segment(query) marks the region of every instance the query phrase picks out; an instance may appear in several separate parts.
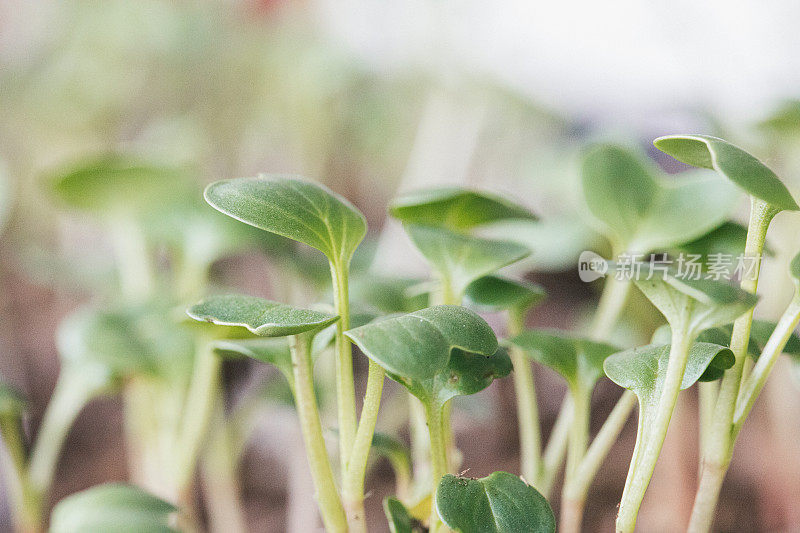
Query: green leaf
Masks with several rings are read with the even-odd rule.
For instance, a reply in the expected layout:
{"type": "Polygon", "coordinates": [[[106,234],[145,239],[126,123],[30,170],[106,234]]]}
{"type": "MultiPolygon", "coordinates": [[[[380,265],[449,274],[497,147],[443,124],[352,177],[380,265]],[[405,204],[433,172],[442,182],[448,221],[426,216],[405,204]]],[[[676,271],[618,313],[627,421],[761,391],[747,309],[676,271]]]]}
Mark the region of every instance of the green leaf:
{"type": "Polygon", "coordinates": [[[115,217],[122,213],[141,213],[151,211],[163,212],[165,208],[174,203],[179,203],[190,190],[187,172],[183,169],[165,166],[120,154],[108,154],[89,159],[70,166],[51,178],[52,190],[61,201],[73,208],[98,214],[115,217]]]}
{"type": "Polygon", "coordinates": [[[634,281],[643,294],[658,308],[670,324],[676,324],[687,320],[689,330],[695,335],[708,328],[730,323],[756,304],[758,297],[722,281],[680,277],[671,269],[663,271],[651,264],[641,264],[640,274],[634,281]]]}
{"type": "Polygon", "coordinates": [[[786,187],[774,173],[760,161],[742,149],[716,137],[704,135],[673,135],[656,138],[654,142],[656,148],[689,165],[714,170],[736,184],[749,194],[764,201],[771,206],[779,210],[800,210],[797,204],[786,187]]]}
{"type": "Polygon", "coordinates": [[[527,256],[530,250],[514,242],[485,239],[457,233],[444,229],[412,225],[406,225],[405,228],[413,243],[426,259],[439,277],[449,283],[454,293],[460,297],[471,282],[481,277],[492,273],[527,256]]]}
{"type": "Polygon", "coordinates": [[[0,380],[0,418],[7,417],[20,417],[26,406],[26,402],[23,396],[16,389],[4,382],[0,380]]]}
{"type": "Polygon", "coordinates": [[[555,518],[549,503],[540,493],[516,476],[505,472],[495,472],[485,478],[476,479],[445,475],[440,482],[435,499],[438,513],[444,523],[453,530],[462,533],[515,533],[519,532],[544,533],[555,533],[555,518]]]}
{"type": "Polygon", "coordinates": [[[603,362],[610,355],[619,351],[617,347],[608,344],[596,342],[586,339],[573,337],[568,333],[555,330],[526,330],[508,341],[521,348],[527,356],[559,373],[571,386],[587,391],[591,391],[599,378],[603,376],[603,362]]]}
{"type": "MultiPolygon", "coordinates": [[[[697,337],[696,342],[710,343],[726,347],[730,347],[730,343],[732,332],[732,324],[727,324],[704,330],[697,337]]],[[[721,378],[727,368],[727,359],[713,360],[698,380],[704,382],[714,381],[721,378]]],[[[664,325],[656,329],[651,340],[651,344],[669,344],[671,341],[671,329],[669,325],[664,325]]],[[[760,350],[751,334],[748,350],[749,355],[755,359],[759,356],[760,350]]]]}
{"type": "Polygon", "coordinates": [[[352,302],[369,306],[384,313],[403,313],[418,310],[428,306],[427,294],[413,291],[420,284],[420,280],[405,278],[399,278],[368,275],[358,275],[350,282],[350,298],[352,302]]]}
{"type": "Polygon", "coordinates": [[[767,118],[758,124],[760,129],[784,135],[797,135],[800,131],[800,100],[789,100],[784,102],[767,118]]]}
{"type": "MultiPolygon", "coordinates": [[[[607,376],[618,385],[634,392],[637,396],[642,407],[643,415],[647,417],[654,413],[661,395],[666,376],[670,350],[670,344],[651,344],[610,355],[604,362],[604,370],[607,376]]],[[[698,342],[693,344],[689,351],[686,367],[679,390],[687,389],[700,379],[710,366],[720,369],[727,369],[733,366],[735,359],[732,351],[727,347],[710,343],[698,342]]]]}
{"type": "Polygon", "coordinates": [[[795,284],[800,291],[800,253],[798,253],[792,260],[790,264],[789,273],[795,284]]]}
{"type": "Polygon", "coordinates": [[[390,533],[421,533],[428,530],[423,528],[422,524],[412,517],[406,507],[396,498],[388,497],[382,502],[384,510],[388,523],[390,533]]]}
{"type": "Polygon", "coordinates": [[[546,292],[540,285],[524,281],[513,280],[493,275],[489,275],[476,280],[467,287],[465,294],[467,301],[476,307],[491,311],[498,311],[512,309],[526,310],[536,305],[546,297],[546,292]]]}
{"type": "Polygon", "coordinates": [[[322,252],[335,264],[348,265],[355,250],[366,235],[367,227],[365,218],[349,201],[321,185],[293,177],[273,175],[262,175],[258,177],[218,181],[211,184],[206,188],[204,195],[208,203],[216,209],[236,219],[256,227],[308,245],[322,252]]]}
{"type": "Polygon", "coordinates": [[[578,217],[570,215],[560,215],[536,221],[518,219],[497,221],[481,227],[478,233],[481,237],[507,240],[524,246],[531,250],[531,255],[515,265],[514,269],[523,272],[536,271],[563,272],[578,264],[579,256],[583,251],[601,249],[605,244],[605,239],[591,227],[578,217]]]}
{"type": "MultiPolygon", "coordinates": [[[[753,320],[751,326],[750,342],[753,346],[759,356],[763,351],[769,338],[772,334],[777,324],[774,322],[763,320],[753,320]]],[[[796,332],[792,332],[787,341],[786,345],[784,346],[783,353],[790,355],[796,358],[800,356],[800,337],[796,332]]]]}
{"type": "Polygon", "coordinates": [[[510,371],[510,361],[505,353],[497,353],[498,344],[494,333],[487,323],[475,313],[463,307],[443,305],[431,307],[400,316],[387,318],[347,331],[346,335],[372,360],[385,369],[391,378],[407,387],[410,392],[425,402],[436,399],[442,403],[455,396],[475,393],[489,385],[494,378],[506,376],[510,371]]]}
{"type": "Polygon", "coordinates": [[[738,199],[739,192],[724,180],[712,175],[695,176],[684,178],[668,178],[642,156],[615,145],[600,145],[587,152],[583,159],[582,178],[584,197],[592,214],[606,226],[606,234],[619,249],[643,253],[671,246],[700,237],[727,219],[738,199]]]}
{"type": "Polygon", "coordinates": [[[405,223],[443,228],[458,232],[463,232],[487,223],[507,219],[519,219],[536,220],[536,216],[523,207],[494,194],[457,187],[425,189],[405,194],[392,201],[389,211],[392,216],[405,223]]]}
{"type": "Polygon", "coordinates": [[[213,343],[213,349],[219,355],[225,358],[246,357],[275,366],[284,376],[293,388],[294,381],[293,370],[289,344],[285,338],[252,338],[250,339],[226,339],[218,340],[213,343]]]}
{"type": "Polygon", "coordinates": [[[94,487],[72,495],[60,501],[53,510],[50,523],[50,533],[83,533],[91,531],[110,533],[172,533],[178,531],[168,526],[170,515],[177,511],[176,507],[138,488],[125,484],[109,483],[94,487]]]}
{"type": "Polygon", "coordinates": [[[396,438],[381,432],[375,432],[372,441],[372,451],[385,458],[392,464],[394,468],[402,468],[409,472],[411,466],[411,456],[409,447],[407,445],[396,438]]]}
{"type": "MultiPolygon", "coordinates": [[[[747,227],[735,222],[727,221],[710,232],[695,240],[678,245],[673,253],[682,253],[690,255],[700,256],[698,262],[705,266],[709,261],[709,256],[713,254],[729,255],[735,257],[744,254],[747,232],[747,227]]],[[[774,255],[773,250],[765,245],[764,253],[770,256],[774,255]]]]}
{"type": "Polygon", "coordinates": [[[339,317],[316,311],[297,308],[261,298],[242,295],[221,295],[207,298],[189,308],[186,313],[193,319],[220,325],[244,327],[257,335],[267,337],[281,337],[321,329],[335,322],[339,317]]]}

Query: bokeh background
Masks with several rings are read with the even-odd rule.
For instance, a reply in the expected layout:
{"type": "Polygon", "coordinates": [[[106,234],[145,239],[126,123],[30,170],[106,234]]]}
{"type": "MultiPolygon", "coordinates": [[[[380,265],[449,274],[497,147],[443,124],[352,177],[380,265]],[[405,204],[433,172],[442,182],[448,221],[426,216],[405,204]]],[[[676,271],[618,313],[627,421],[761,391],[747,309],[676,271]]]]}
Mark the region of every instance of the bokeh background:
{"type": "MultiPolygon", "coordinates": [[[[792,101],[800,96],[800,5],[793,1],[621,2],[480,2],[473,0],[295,0],[1,0],[0,5],[0,218],[6,221],[0,241],[0,375],[25,393],[31,405],[25,428],[34,435],[59,372],[55,333],[61,320],[80,305],[98,299],[112,281],[114,256],[103,224],[58,204],[47,185],[53,170],[97,153],[121,152],[189,170],[198,187],[213,180],[269,172],[300,174],[320,181],[350,199],[368,217],[373,271],[406,276],[425,276],[424,262],[414,253],[399,226],[386,218],[386,203],[399,192],[437,184],[469,185],[505,194],[540,214],[544,230],[529,235],[535,253],[515,270],[546,286],[551,297],[530,316],[530,324],[580,330],[597,298],[597,287],[579,282],[575,265],[580,250],[606,250],[581,204],[577,162],[582,149],[594,140],[612,140],[639,146],[672,173],[684,168],[650,147],[652,137],[677,132],[715,133],[747,148],[784,177],[793,193],[800,193],[800,114],[792,101]]],[[[721,531],[791,531],[800,527],[800,388],[783,360],[743,431],[723,493],[716,527],[721,531]]],[[[252,531],[306,531],[315,506],[294,417],[286,403],[263,402],[240,472],[248,525],[252,531]]],[[[58,468],[52,501],[102,481],[127,479],[120,399],[111,397],[92,402],[76,421],[58,468]]],[[[696,397],[693,390],[682,397],[640,518],[641,531],[676,532],[687,521],[696,482],[696,397]]],[[[471,475],[518,470],[516,428],[510,379],[461,405],[454,426],[471,475]]],[[[589,531],[610,531],[636,433],[632,418],[590,491],[586,525],[589,531]]],[[[800,245],[800,225],[784,214],[774,223],[759,315],[774,319],[788,299],[785,264],[800,245]]],[[[212,266],[215,283],[266,296],[287,295],[270,274],[276,267],[268,253],[242,249],[212,266]]],[[[660,318],[640,297],[635,297],[620,335],[629,343],[643,341],[660,318]]],[[[391,489],[391,470],[378,462],[369,480],[368,514],[377,532],[385,529],[379,502],[391,489]]],[[[537,376],[545,431],[552,425],[564,392],[560,381],[543,369],[537,376]]],[[[232,392],[264,377],[243,362],[226,367],[226,385],[232,392]]],[[[619,390],[605,380],[594,398],[595,429],[613,406],[619,390]]],[[[8,509],[1,504],[0,532],[10,529],[8,509]]]]}

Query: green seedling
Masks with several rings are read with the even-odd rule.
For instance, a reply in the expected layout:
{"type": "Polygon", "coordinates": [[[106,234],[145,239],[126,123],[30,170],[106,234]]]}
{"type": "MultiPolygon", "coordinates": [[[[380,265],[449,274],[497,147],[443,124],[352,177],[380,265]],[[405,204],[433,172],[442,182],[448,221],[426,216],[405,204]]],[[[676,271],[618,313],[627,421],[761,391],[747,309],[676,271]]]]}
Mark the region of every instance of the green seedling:
{"type": "MultiPolygon", "coordinates": [[[[739,198],[738,190],[723,179],[712,175],[699,175],[686,178],[669,179],[641,155],[616,145],[599,145],[588,151],[582,160],[582,180],[584,197],[591,213],[602,225],[602,231],[611,243],[612,259],[628,254],[632,257],[666,249],[703,236],[726,220],[739,198]]],[[[612,277],[607,280],[592,326],[592,337],[599,339],[606,337],[625,303],[630,285],[626,280],[612,277]]]]}
{"type": "Polygon", "coordinates": [[[560,529],[564,531],[580,531],[586,495],[599,467],[619,433],[633,405],[630,400],[621,402],[589,447],[589,429],[591,396],[597,382],[603,375],[603,363],[608,356],[619,350],[614,346],[576,337],[557,331],[526,330],[508,341],[521,349],[525,355],[560,374],[567,382],[572,413],[569,435],[565,479],[562,492],[560,529]]]}
{"type": "MultiPolygon", "coordinates": [[[[382,320],[351,330],[347,334],[372,361],[384,368],[388,376],[408,389],[423,405],[429,430],[433,486],[432,493],[436,491],[440,479],[449,470],[444,432],[444,419],[445,405],[456,396],[473,394],[485,388],[496,378],[506,376],[511,370],[511,364],[505,352],[496,353],[498,349],[496,336],[486,322],[471,311],[458,306],[435,306],[401,316],[382,320]]],[[[433,532],[439,528],[438,515],[432,512],[430,527],[433,532]]]]}
{"type": "MultiPolygon", "coordinates": [[[[683,381],[693,343],[703,330],[729,323],[752,309],[756,302],[756,296],[721,281],[677,278],[674,272],[657,272],[653,266],[643,265],[640,277],[634,283],[664,316],[670,325],[672,333],[664,386],[659,391],[657,412],[640,425],[640,445],[635,450],[617,520],[617,530],[622,531],[633,531],[638,510],[655,467],[683,381]]],[[[644,420],[644,412],[640,410],[640,420],[644,420]]]]}
{"type": "Polygon", "coordinates": [[[290,362],[285,359],[286,351],[274,345],[265,349],[263,344],[257,349],[253,346],[235,349],[246,356],[257,355],[256,359],[272,363],[288,375],[291,368],[291,380],[307,454],[325,527],[330,531],[346,531],[348,526],[343,505],[337,489],[324,441],[313,381],[313,365],[311,355],[311,344],[314,333],[338,320],[337,316],[306,309],[301,309],[254,297],[233,295],[206,298],[186,311],[195,320],[226,326],[240,326],[262,337],[289,337],[290,362]]]}
{"type": "MultiPolygon", "coordinates": [[[[756,294],[761,259],[769,226],[775,215],[782,211],[796,211],[800,209],[783,183],[767,166],[745,151],[721,139],[703,135],[674,135],[658,138],[653,142],[657,148],[685,163],[698,167],[710,169],[734,183],[750,196],[751,208],[744,254],[755,262],[753,272],[741,280],[742,290],[756,294]]],[[[697,493],[689,529],[693,531],[705,531],[710,529],[719,492],[732,455],[736,432],[734,420],[737,400],[746,372],[745,362],[752,319],[752,309],[739,318],[734,324],[730,346],[736,358],[736,363],[723,379],[715,401],[713,426],[709,430],[703,451],[703,463],[700,486],[697,493]]]]}
{"type": "Polygon", "coordinates": [[[495,472],[488,476],[478,479],[459,477],[448,474],[441,479],[436,495],[436,504],[437,510],[443,521],[452,530],[464,533],[510,533],[524,531],[534,533],[554,533],[556,529],[554,515],[546,499],[533,488],[516,476],[505,472],[495,472]]]}
{"type": "Polygon", "coordinates": [[[152,533],[177,533],[178,530],[170,526],[171,517],[178,511],[176,507],[136,487],[119,483],[110,483],[96,486],[69,496],[58,503],[52,511],[49,533],[83,533],[89,531],[152,533]]]}

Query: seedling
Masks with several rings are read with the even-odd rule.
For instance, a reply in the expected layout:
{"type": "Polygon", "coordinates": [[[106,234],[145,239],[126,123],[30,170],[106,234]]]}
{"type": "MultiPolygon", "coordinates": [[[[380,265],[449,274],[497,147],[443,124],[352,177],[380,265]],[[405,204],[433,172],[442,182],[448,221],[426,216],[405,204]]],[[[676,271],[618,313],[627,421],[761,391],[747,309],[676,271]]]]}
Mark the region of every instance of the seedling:
{"type": "MultiPolygon", "coordinates": [[[[783,210],[796,211],[800,209],[785,186],[772,171],[757,159],[743,150],[721,139],[702,135],[677,135],[658,138],[654,142],[656,147],[679,160],[691,165],[714,170],[740,187],[750,196],[751,208],[744,254],[755,262],[752,274],[742,278],[741,285],[743,290],[754,294],[757,290],[761,257],[765,245],[767,230],[774,216],[783,210]]],[[[696,498],[689,529],[693,531],[704,531],[710,529],[714,510],[721,486],[731,458],[736,435],[734,419],[737,401],[746,373],[745,364],[752,319],[752,309],[735,321],[730,346],[736,358],[733,368],[724,375],[715,404],[714,423],[709,432],[703,452],[703,463],[700,485],[696,498]]]]}
{"type": "MultiPolygon", "coordinates": [[[[475,314],[459,306],[436,306],[394,318],[388,318],[349,331],[348,335],[371,360],[385,369],[389,377],[406,387],[423,405],[429,431],[433,486],[432,493],[436,492],[439,481],[449,469],[444,431],[444,411],[446,403],[456,396],[473,394],[485,388],[496,378],[506,376],[511,370],[511,363],[506,354],[498,351],[497,339],[488,324],[475,314]]],[[[438,531],[439,517],[434,511],[431,515],[430,530],[438,531]]]]}

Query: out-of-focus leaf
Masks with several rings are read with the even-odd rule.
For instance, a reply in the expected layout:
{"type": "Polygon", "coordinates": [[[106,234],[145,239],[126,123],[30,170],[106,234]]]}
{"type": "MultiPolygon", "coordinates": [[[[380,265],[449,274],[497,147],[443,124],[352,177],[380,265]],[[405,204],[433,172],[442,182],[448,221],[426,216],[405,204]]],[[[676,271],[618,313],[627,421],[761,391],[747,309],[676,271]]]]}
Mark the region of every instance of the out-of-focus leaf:
{"type": "Polygon", "coordinates": [[[411,516],[406,508],[398,499],[389,497],[384,499],[383,506],[390,532],[393,533],[420,533],[426,531],[418,521],[411,516]]]}
{"type": "Polygon", "coordinates": [[[499,311],[511,309],[520,309],[524,310],[535,306],[546,297],[546,292],[540,285],[521,280],[515,280],[493,275],[489,275],[476,280],[467,287],[465,294],[466,300],[474,306],[490,311],[499,311]]]}
{"type": "Polygon", "coordinates": [[[517,219],[536,220],[536,216],[523,207],[494,194],[457,187],[446,187],[418,190],[401,196],[392,201],[389,210],[392,216],[405,223],[443,228],[459,232],[463,232],[487,223],[507,219],[517,219]]]}
{"type": "Polygon", "coordinates": [[[471,282],[481,277],[492,273],[527,256],[530,250],[514,242],[485,239],[457,233],[444,229],[424,226],[406,225],[405,228],[414,244],[442,280],[449,284],[456,295],[460,296],[471,282]]]}
{"type": "Polygon", "coordinates": [[[440,482],[435,499],[438,513],[442,520],[449,528],[462,533],[514,533],[523,531],[534,533],[555,533],[555,517],[547,500],[532,487],[516,476],[505,472],[495,472],[486,477],[477,479],[445,475],[440,482]]]}
{"type": "Polygon", "coordinates": [[[116,533],[173,533],[177,531],[168,525],[170,515],[177,511],[176,507],[138,488],[126,484],[110,483],[97,486],[72,495],[60,501],[53,510],[50,523],[50,533],[82,533],[93,532],[116,533]]]}
{"type": "Polygon", "coordinates": [[[671,246],[700,237],[728,218],[739,198],[737,189],[718,176],[706,175],[669,180],[642,156],[615,145],[598,145],[584,155],[582,170],[583,188],[585,199],[591,212],[606,228],[606,233],[618,249],[643,253],[671,246]]]}
{"type": "Polygon", "coordinates": [[[251,358],[263,363],[271,364],[278,368],[292,386],[294,382],[293,370],[290,349],[287,340],[283,338],[253,338],[249,339],[225,339],[214,341],[213,346],[216,353],[225,358],[239,357],[243,356],[251,358]]]}
{"type": "Polygon", "coordinates": [[[221,325],[244,327],[257,335],[267,337],[281,337],[324,328],[337,320],[337,316],[307,309],[301,309],[261,298],[242,295],[221,295],[207,298],[189,308],[186,313],[193,319],[221,325]]]}
{"type": "Polygon", "coordinates": [[[722,139],[706,135],[671,135],[657,138],[653,141],[656,148],[689,165],[713,170],[735,183],[750,195],[760,199],[777,210],[800,210],[797,204],[784,184],[766,165],[742,149],[722,139]]]}
{"type": "Polygon", "coordinates": [[[0,381],[0,418],[5,417],[17,417],[21,415],[26,406],[26,402],[23,396],[14,388],[2,381],[0,381]]]}

